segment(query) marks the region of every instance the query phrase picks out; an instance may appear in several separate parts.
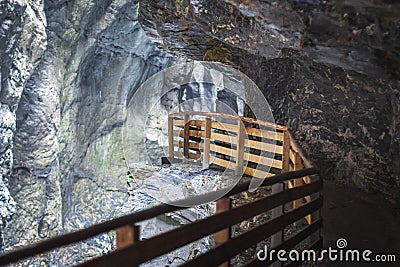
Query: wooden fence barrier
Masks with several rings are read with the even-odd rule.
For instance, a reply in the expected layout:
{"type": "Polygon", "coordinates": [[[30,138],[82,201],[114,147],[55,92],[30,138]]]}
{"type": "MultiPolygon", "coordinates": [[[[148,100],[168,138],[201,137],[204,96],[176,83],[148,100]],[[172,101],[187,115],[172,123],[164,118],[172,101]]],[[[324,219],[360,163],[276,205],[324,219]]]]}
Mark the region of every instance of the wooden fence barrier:
{"type": "MultiPolygon", "coordinates": [[[[184,158],[188,160],[202,161],[202,165],[206,167],[210,163],[230,169],[237,174],[245,173],[258,178],[263,178],[261,187],[271,187],[273,193],[239,206],[232,207],[230,197],[248,190],[251,181],[241,182],[222,198],[217,200],[217,213],[207,217],[140,241],[140,230],[137,223],[185,208],[181,205],[188,200],[177,201],[172,205],[162,204],[108,221],[80,230],[55,237],[8,252],[0,254],[0,265],[12,263],[82,241],[100,234],[115,230],[117,234],[117,249],[106,255],[92,259],[78,266],[136,266],[207,236],[215,235],[215,245],[206,252],[185,262],[182,266],[229,266],[231,258],[254,245],[271,238],[271,248],[277,250],[282,249],[291,250],[304,241],[307,249],[318,249],[322,247],[322,220],[320,213],[322,206],[322,182],[315,164],[310,161],[295,139],[292,133],[284,126],[274,125],[249,118],[210,113],[172,114],[168,120],[169,146],[169,156],[184,158]],[[245,231],[239,235],[233,236],[231,232],[232,227],[267,212],[273,215],[270,219],[245,231]],[[285,228],[297,223],[296,231],[289,236],[283,234],[285,228]],[[259,165],[268,166],[277,173],[257,169],[259,165]],[[215,121],[215,117],[227,119],[232,119],[233,123],[215,121]],[[190,119],[191,116],[204,116],[204,120],[190,119]]],[[[255,255],[245,266],[265,266],[271,264],[278,266],[282,264],[274,257],[263,262],[258,261],[255,255]]],[[[191,198],[190,203],[204,203],[215,196],[220,196],[222,191],[219,190],[191,198]]],[[[290,262],[288,266],[299,266],[302,262],[290,262]]]]}

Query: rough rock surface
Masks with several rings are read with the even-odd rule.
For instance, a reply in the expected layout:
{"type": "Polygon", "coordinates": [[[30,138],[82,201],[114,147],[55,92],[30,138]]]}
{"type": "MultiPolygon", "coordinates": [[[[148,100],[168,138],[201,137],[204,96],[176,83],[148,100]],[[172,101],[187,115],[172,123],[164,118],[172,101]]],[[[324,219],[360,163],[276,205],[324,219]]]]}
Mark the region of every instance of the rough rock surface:
{"type": "MultiPolygon", "coordinates": [[[[1,80],[0,91],[0,193],[0,202],[1,222],[0,231],[3,233],[6,223],[11,217],[16,210],[16,204],[10,195],[7,188],[9,182],[9,178],[13,167],[13,140],[16,129],[16,113],[21,96],[28,81],[38,63],[46,48],[47,40],[47,36],[45,31],[46,21],[43,11],[43,1],[30,1],[28,4],[23,1],[0,1],[0,47],[1,69],[0,76],[1,80]]],[[[3,242],[1,242],[1,249],[3,249],[3,242]]],[[[31,188],[33,193],[35,188],[31,188]]],[[[42,201],[45,199],[41,196],[42,201]]]]}
{"type": "MultiPolygon", "coordinates": [[[[121,147],[121,127],[124,121],[126,105],[140,84],[153,74],[177,60],[172,54],[199,60],[218,61],[233,65],[253,79],[264,93],[272,107],[277,122],[289,125],[308,152],[319,164],[324,176],[381,192],[393,200],[399,200],[400,173],[399,84],[400,11],[396,1],[361,1],[351,0],[333,1],[311,0],[276,1],[239,1],[235,0],[203,1],[142,0],[139,7],[136,0],[76,1],[48,0],[0,0],[0,225],[1,237],[5,236],[5,250],[109,219],[116,215],[115,211],[126,199],[126,168],[121,147]],[[140,21],[148,33],[143,31],[138,21],[138,12],[140,21]],[[159,50],[152,41],[163,48],[159,50]]],[[[31,261],[30,264],[48,263],[67,265],[107,252],[110,236],[104,235],[86,242],[31,261]]]]}
{"type": "Polygon", "coordinates": [[[227,0],[221,1],[180,1],[160,0],[156,1],[142,1],[140,7],[140,20],[149,36],[163,49],[198,60],[214,60],[233,65],[253,79],[263,92],[272,107],[276,121],[289,126],[307,151],[318,163],[324,177],[354,184],[360,187],[381,192],[391,200],[399,201],[400,172],[399,159],[400,145],[399,110],[400,106],[399,59],[400,5],[391,1],[276,1],[272,2],[227,0]]]}
{"type": "MultiPolygon", "coordinates": [[[[50,1],[1,1],[1,61],[0,120],[0,204],[2,219],[2,231],[5,241],[5,249],[23,246],[38,240],[91,225],[115,217],[115,208],[126,200],[126,168],[121,147],[121,128],[124,120],[126,104],[138,86],[151,75],[168,65],[171,57],[158,49],[147,37],[137,21],[137,1],[50,1]],[[6,220],[9,222],[4,230],[6,220]]],[[[107,250],[108,235],[105,235],[55,253],[38,258],[24,264],[52,263],[66,265],[76,263],[85,258],[103,253],[107,250]]]]}

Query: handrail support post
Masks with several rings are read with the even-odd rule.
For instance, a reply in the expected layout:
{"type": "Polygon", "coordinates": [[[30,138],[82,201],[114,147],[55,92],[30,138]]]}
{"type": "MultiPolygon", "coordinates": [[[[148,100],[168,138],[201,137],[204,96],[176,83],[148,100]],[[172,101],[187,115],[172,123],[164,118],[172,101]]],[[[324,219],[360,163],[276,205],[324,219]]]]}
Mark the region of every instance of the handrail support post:
{"type": "MultiPolygon", "coordinates": [[[[216,233],[215,234],[215,245],[217,246],[222,244],[226,242],[230,239],[231,233],[231,227],[224,229],[216,233]]],[[[225,197],[216,201],[216,212],[219,213],[224,212],[230,210],[231,206],[231,200],[229,197],[225,197]]],[[[218,266],[221,267],[227,267],[231,266],[229,261],[218,266]]]]}

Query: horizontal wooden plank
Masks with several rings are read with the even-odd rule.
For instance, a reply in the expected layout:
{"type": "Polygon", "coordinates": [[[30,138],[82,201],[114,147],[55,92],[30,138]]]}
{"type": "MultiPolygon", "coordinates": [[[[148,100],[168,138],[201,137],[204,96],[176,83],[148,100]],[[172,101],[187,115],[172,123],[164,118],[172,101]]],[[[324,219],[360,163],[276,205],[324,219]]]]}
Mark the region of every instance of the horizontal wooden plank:
{"type": "Polygon", "coordinates": [[[260,137],[267,139],[275,140],[279,141],[283,141],[283,133],[265,130],[254,128],[252,128],[246,127],[246,131],[247,135],[255,136],[260,137]]]}
{"type": "Polygon", "coordinates": [[[181,265],[186,267],[193,266],[216,266],[228,260],[235,255],[270,236],[275,233],[284,229],[288,225],[298,220],[307,214],[321,208],[322,206],[322,199],[319,199],[309,204],[300,207],[276,218],[259,225],[244,233],[238,236],[233,238],[217,247],[213,248],[197,257],[181,265]]]}
{"type": "Polygon", "coordinates": [[[244,154],[244,160],[245,160],[260,164],[267,166],[274,167],[272,168],[282,169],[282,161],[280,160],[273,159],[257,155],[246,152],[244,154]]]}
{"type": "Polygon", "coordinates": [[[231,157],[235,157],[236,155],[236,150],[229,148],[228,148],[214,144],[210,144],[210,150],[214,152],[226,155],[231,157]]]}
{"type": "Polygon", "coordinates": [[[192,116],[196,115],[201,116],[215,118],[222,118],[227,119],[238,120],[240,117],[236,115],[232,115],[228,114],[211,112],[203,112],[191,111],[187,111],[185,112],[178,112],[169,114],[169,116],[175,117],[174,118],[174,120],[185,115],[189,115],[192,116]]]}
{"type": "MultiPolygon", "coordinates": [[[[211,124],[211,128],[220,130],[225,131],[233,132],[237,132],[237,126],[236,124],[224,123],[216,121],[212,121],[211,124]]],[[[189,126],[204,127],[205,127],[205,121],[197,120],[191,120],[188,122],[189,126]]],[[[180,127],[184,127],[184,120],[174,120],[174,126],[180,127]]]]}
{"type": "Polygon", "coordinates": [[[229,143],[234,144],[236,144],[237,140],[237,138],[235,136],[222,134],[214,132],[211,132],[211,139],[212,139],[229,143]]]}
{"type": "Polygon", "coordinates": [[[220,130],[227,131],[235,133],[237,133],[237,124],[233,124],[217,122],[218,121],[212,121],[211,124],[211,128],[220,130]]]}
{"type": "Polygon", "coordinates": [[[269,144],[270,143],[261,142],[254,140],[245,139],[244,144],[247,147],[253,148],[258,150],[262,150],[268,152],[270,152],[282,155],[283,151],[283,146],[279,145],[269,144]]]}
{"type": "MultiPolygon", "coordinates": [[[[189,126],[204,127],[205,125],[205,121],[197,120],[189,120],[188,124],[189,126]]],[[[184,127],[185,123],[184,124],[184,120],[180,119],[176,120],[176,118],[173,123],[174,126],[179,127],[184,127]]]]}
{"type": "Polygon", "coordinates": [[[253,118],[245,117],[240,117],[243,122],[248,122],[253,124],[257,124],[263,126],[278,130],[279,131],[286,131],[288,127],[272,123],[259,120],[253,118]]]}
{"type": "MultiPolygon", "coordinates": [[[[95,258],[78,266],[129,266],[142,263],[176,249],[189,243],[238,223],[244,220],[255,216],[261,213],[298,198],[302,197],[304,193],[310,194],[320,190],[321,183],[315,183],[288,190],[287,190],[241,206],[233,208],[228,211],[219,213],[206,218],[180,227],[142,241],[136,243],[128,247],[110,253],[101,257],[95,258]]],[[[242,240],[248,240],[253,238],[252,244],[258,243],[255,239],[269,235],[285,227],[292,222],[297,220],[318,209],[322,206],[322,199],[320,198],[308,204],[300,207],[286,214],[266,223],[263,228],[259,227],[257,231],[249,231],[253,234],[247,239],[242,238],[242,240]]],[[[230,243],[226,243],[216,248],[223,246],[230,243]]],[[[237,241],[234,244],[238,246],[237,241]]],[[[195,265],[199,267],[204,265],[195,265]]],[[[210,264],[213,266],[217,264],[210,264]]]]}
{"type": "MultiPolygon", "coordinates": [[[[189,142],[189,149],[196,149],[196,150],[200,149],[200,143],[194,142],[189,142]]],[[[184,144],[184,142],[182,141],[174,141],[173,144],[178,147],[183,148],[184,144]]]]}
{"type": "MultiPolygon", "coordinates": [[[[203,137],[204,139],[205,135],[205,132],[200,130],[189,130],[189,136],[196,137],[203,137]]],[[[173,132],[174,136],[184,137],[184,133],[183,129],[181,130],[174,130],[173,132]]]]}
{"type": "Polygon", "coordinates": [[[169,116],[174,118],[174,120],[178,120],[185,115],[195,115],[214,118],[220,118],[231,119],[233,123],[239,119],[245,122],[256,124],[267,127],[279,130],[280,131],[286,131],[288,127],[268,122],[267,122],[259,120],[252,118],[245,117],[234,115],[226,114],[211,112],[198,112],[193,111],[189,112],[178,112],[169,114],[169,116]]]}
{"type": "Polygon", "coordinates": [[[185,124],[183,119],[174,119],[173,121],[173,125],[176,126],[183,127],[184,125],[185,124]]]}
{"type": "Polygon", "coordinates": [[[274,176],[276,174],[274,174],[260,170],[249,167],[246,167],[244,171],[244,173],[250,176],[251,176],[262,179],[274,176]]]}
{"type": "Polygon", "coordinates": [[[216,164],[217,165],[228,169],[235,170],[235,162],[233,162],[226,160],[210,155],[210,163],[216,164]]]}

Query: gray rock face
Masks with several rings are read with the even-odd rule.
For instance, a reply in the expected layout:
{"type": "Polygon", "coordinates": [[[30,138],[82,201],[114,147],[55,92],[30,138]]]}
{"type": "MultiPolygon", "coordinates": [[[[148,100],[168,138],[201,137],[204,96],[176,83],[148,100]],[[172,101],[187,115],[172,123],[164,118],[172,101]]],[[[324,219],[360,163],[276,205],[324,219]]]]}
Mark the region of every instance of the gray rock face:
{"type": "MultiPolygon", "coordinates": [[[[153,74],[179,60],[173,54],[199,60],[219,61],[235,66],[255,81],[272,106],[277,123],[289,125],[308,152],[319,164],[325,177],[356,184],[361,187],[382,192],[391,199],[399,200],[400,171],[399,86],[399,8],[397,3],[388,4],[381,1],[272,1],[202,1],[141,1],[139,8],[137,0],[77,1],[46,0],[40,1],[0,0],[0,214],[1,250],[25,245],[44,238],[85,227],[117,216],[116,210],[127,200],[126,173],[121,135],[126,113],[126,106],[140,84],[153,74]],[[140,20],[151,40],[146,35],[138,21],[138,12],[140,20]],[[162,52],[152,41],[171,53],[162,52]]],[[[102,235],[86,242],[28,261],[23,264],[50,264],[69,265],[106,252],[110,248],[109,235],[102,235]]],[[[155,150],[161,147],[148,140],[147,144],[155,150]]]]}
{"type": "MultiPolygon", "coordinates": [[[[125,108],[129,98],[143,81],[169,64],[171,56],[162,52],[149,40],[137,21],[137,1],[77,1],[73,3],[62,1],[1,1],[1,58],[6,60],[1,62],[0,121],[0,207],[2,218],[2,225],[14,215],[3,232],[6,249],[23,246],[38,240],[91,225],[115,217],[115,208],[121,206],[126,199],[126,168],[123,158],[120,129],[125,117],[125,108]]],[[[108,244],[108,235],[92,239],[83,244],[27,261],[23,265],[42,263],[68,265],[105,252],[108,244]]]]}
{"type": "MultiPolygon", "coordinates": [[[[43,12],[43,2],[39,1],[26,3],[22,1],[0,1],[0,57],[2,60],[1,64],[0,109],[0,202],[1,222],[0,231],[3,232],[6,222],[10,220],[15,210],[16,205],[7,188],[13,165],[13,143],[14,133],[16,129],[16,111],[24,88],[46,47],[46,34],[45,29],[46,21],[43,12]]],[[[3,249],[3,242],[1,242],[1,249],[3,249]]]]}
{"type": "Polygon", "coordinates": [[[325,178],[333,179],[382,193],[392,200],[399,200],[400,173],[399,164],[399,71],[399,13],[400,7],[397,3],[389,4],[379,1],[370,2],[350,1],[275,1],[269,4],[261,1],[238,1],[234,0],[214,1],[182,1],[161,0],[157,1],[142,1],[140,7],[140,20],[151,38],[164,49],[199,60],[219,61],[234,65],[252,79],[263,92],[272,107],[276,121],[291,128],[311,156],[317,161],[325,178]]]}

